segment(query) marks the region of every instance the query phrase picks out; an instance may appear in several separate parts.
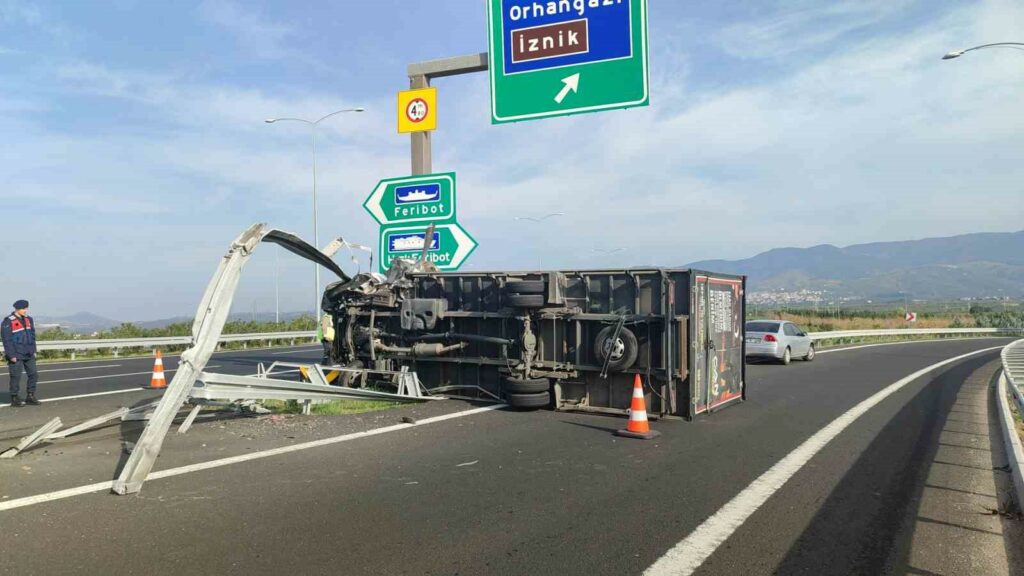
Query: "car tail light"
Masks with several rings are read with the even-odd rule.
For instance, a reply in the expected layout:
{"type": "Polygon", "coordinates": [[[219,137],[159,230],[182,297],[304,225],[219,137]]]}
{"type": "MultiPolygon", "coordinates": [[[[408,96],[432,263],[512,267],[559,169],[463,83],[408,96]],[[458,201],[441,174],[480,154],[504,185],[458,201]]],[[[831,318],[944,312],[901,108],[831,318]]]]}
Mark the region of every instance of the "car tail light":
{"type": "Polygon", "coordinates": [[[774,335],[768,334],[764,336],[763,341],[768,342],[775,342],[778,340],[777,339],[774,335]]]}

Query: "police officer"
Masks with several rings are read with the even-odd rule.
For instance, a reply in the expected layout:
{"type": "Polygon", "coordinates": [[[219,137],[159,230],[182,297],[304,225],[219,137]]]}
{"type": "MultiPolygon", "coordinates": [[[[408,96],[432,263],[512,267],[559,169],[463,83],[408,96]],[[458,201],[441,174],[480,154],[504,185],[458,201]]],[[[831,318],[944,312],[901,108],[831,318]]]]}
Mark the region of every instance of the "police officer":
{"type": "Polygon", "coordinates": [[[11,406],[18,407],[24,405],[19,396],[20,381],[23,372],[28,373],[25,404],[36,405],[40,404],[35,395],[38,378],[36,363],[36,342],[34,322],[27,312],[29,305],[28,300],[17,300],[13,305],[15,311],[0,322],[0,335],[3,343],[4,355],[9,365],[11,406]]]}

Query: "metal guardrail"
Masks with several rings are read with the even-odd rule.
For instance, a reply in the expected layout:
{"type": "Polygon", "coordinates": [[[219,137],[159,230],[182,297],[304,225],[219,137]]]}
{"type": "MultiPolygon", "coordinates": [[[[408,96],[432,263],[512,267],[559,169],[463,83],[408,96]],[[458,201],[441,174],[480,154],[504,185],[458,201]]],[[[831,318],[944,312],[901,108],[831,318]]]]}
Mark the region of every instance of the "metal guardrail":
{"type": "Polygon", "coordinates": [[[1019,340],[1003,348],[1001,353],[1001,357],[1003,368],[1009,387],[1012,392],[1015,399],[1022,414],[1024,414],[1024,392],[1021,391],[1024,386],[1024,340],[1019,340]]]}
{"type": "MultiPolygon", "coordinates": [[[[161,346],[189,346],[192,342],[192,336],[171,336],[167,337],[109,339],[83,339],[52,341],[37,341],[37,350],[69,350],[74,351],[104,349],[116,350],[130,348],[153,348],[161,346]]],[[[219,339],[218,343],[237,342],[294,340],[311,339],[316,336],[316,331],[294,331],[286,332],[251,333],[222,335],[219,339]]],[[[3,349],[0,343],[0,352],[3,349]]]]}
{"type": "Polygon", "coordinates": [[[1024,414],[1024,396],[1020,387],[1024,384],[1024,340],[1018,340],[1002,348],[1001,355],[1003,371],[998,383],[998,398],[1004,443],[1007,454],[1007,466],[1011,475],[1016,494],[1015,499],[1018,511],[1024,511],[1024,444],[1017,432],[1017,427],[1010,408],[1010,401],[1006,396],[1011,395],[1016,401],[1019,413],[1024,414]],[[1007,395],[1007,388],[1012,393],[1007,395]]]}
{"type": "MultiPolygon", "coordinates": [[[[192,341],[191,336],[170,336],[166,337],[119,339],[83,339],[52,341],[40,341],[36,344],[39,350],[67,350],[74,351],[104,349],[116,350],[130,348],[153,348],[161,346],[189,346],[192,341]]],[[[815,341],[841,338],[930,335],[1024,335],[1024,330],[995,328],[940,328],[936,329],[888,329],[820,332],[807,334],[815,341]]],[[[274,341],[312,339],[316,336],[316,331],[293,331],[285,332],[251,333],[222,335],[218,342],[274,341]]],[[[1024,380],[1024,369],[1021,369],[1017,380],[1024,380]]],[[[4,350],[0,343],[0,351],[4,350]]]]}
{"type": "Polygon", "coordinates": [[[809,333],[808,336],[814,341],[843,338],[890,336],[942,335],[985,335],[989,334],[1000,335],[1019,335],[1024,334],[1024,330],[1020,329],[990,328],[938,328],[934,329],[887,329],[823,332],[809,333]]]}

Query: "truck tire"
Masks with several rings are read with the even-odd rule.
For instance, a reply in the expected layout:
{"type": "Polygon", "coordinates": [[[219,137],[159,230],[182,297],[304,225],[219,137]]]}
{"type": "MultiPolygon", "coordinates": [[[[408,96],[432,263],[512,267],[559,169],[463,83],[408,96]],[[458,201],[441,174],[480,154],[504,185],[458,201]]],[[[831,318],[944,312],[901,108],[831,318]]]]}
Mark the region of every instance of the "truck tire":
{"type": "Polygon", "coordinates": [[[520,379],[508,377],[504,379],[504,389],[507,394],[528,394],[547,393],[550,388],[550,382],[548,378],[542,378],[520,379]]]}
{"type": "Polygon", "coordinates": [[[550,404],[550,395],[546,392],[541,393],[520,394],[512,393],[506,393],[506,402],[512,407],[522,410],[534,410],[546,407],[550,404]]]}
{"type": "Polygon", "coordinates": [[[613,343],[609,341],[616,327],[608,326],[599,332],[595,341],[595,353],[599,361],[603,364],[609,353],[611,357],[608,363],[608,370],[613,371],[621,371],[632,367],[638,357],[638,342],[632,331],[625,327],[621,328],[617,341],[613,343]]]}
{"type": "Polygon", "coordinates": [[[506,297],[506,303],[511,306],[521,308],[540,308],[544,306],[545,302],[545,296],[537,294],[508,294],[506,297]]]}
{"type": "Polygon", "coordinates": [[[515,280],[506,282],[505,289],[506,293],[513,294],[545,294],[546,290],[546,283],[541,280],[515,280]]]}

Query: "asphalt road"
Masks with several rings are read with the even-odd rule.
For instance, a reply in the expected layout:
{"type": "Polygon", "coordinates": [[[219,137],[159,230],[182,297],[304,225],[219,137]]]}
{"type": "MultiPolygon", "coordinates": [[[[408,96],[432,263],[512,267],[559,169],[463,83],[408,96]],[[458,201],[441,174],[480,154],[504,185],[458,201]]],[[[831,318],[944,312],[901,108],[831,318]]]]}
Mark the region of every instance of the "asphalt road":
{"type": "MultiPolygon", "coordinates": [[[[749,366],[747,402],[692,422],[660,421],[653,426],[664,434],[649,443],[611,436],[623,422],[609,416],[497,410],[460,414],[474,407],[454,400],[352,417],[227,420],[197,424],[188,435],[169,437],[156,468],[169,476],[149,481],[139,496],[117,497],[102,491],[0,511],[4,543],[0,564],[2,574],[640,574],[802,443],[862,401],[913,372],[960,354],[1005,344],[1006,338],[877,346],[819,354],[813,363],[749,366]],[[387,432],[254,459],[261,451],[374,429],[387,432]],[[239,463],[194,470],[189,465],[239,455],[239,463]],[[406,414],[427,422],[420,426],[394,426],[406,414]]],[[[955,404],[967,382],[981,382],[994,369],[997,350],[972,356],[914,380],[875,405],[818,452],[734,531],[696,571],[700,574],[849,574],[928,573],[913,565],[918,502],[949,423],[958,419],[955,404]]],[[[121,459],[120,442],[137,434],[137,426],[118,425],[23,455],[17,461],[0,461],[0,504],[112,478],[121,459]]],[[[123,396],[88,397],[29,409],[0,409],[0,439],[11,438],[57,414],[71,422],[152,393],[127,391],[123,396]]],[[[66,389],[55,371],[41,394],[110,390],[111,383],[97,378],[66,389]]],[[[1005,540],[1011,569],[1022,568],[1019,522],[1006,519],[1005,540]]],[[[263,352],[214,357],[219,370],[249,371],[263,352]]],[[[124,387],[142,385],[137,376],[125,376],[124,387]]],[[[120,361],[125,372],[140,371],[120,361]]]]}

